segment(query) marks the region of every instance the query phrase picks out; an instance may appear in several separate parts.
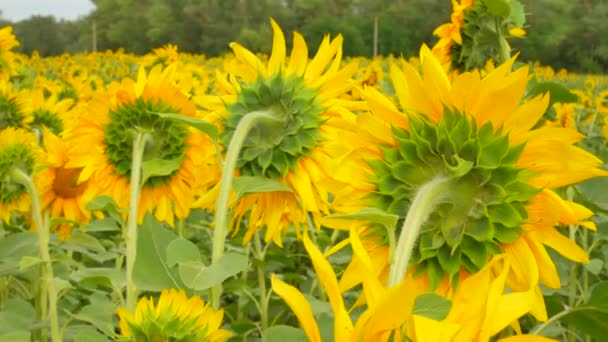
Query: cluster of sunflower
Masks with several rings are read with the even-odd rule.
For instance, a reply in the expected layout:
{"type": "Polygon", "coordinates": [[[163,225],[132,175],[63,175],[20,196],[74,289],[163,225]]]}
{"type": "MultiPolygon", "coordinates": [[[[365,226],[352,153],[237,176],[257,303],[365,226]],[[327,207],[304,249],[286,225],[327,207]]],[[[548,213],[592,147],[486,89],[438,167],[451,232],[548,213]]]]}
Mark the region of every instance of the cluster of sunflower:
{"type": "MultiPolygon", "coordinates": [[[[8,27],[0,32],[0,218],[8,228],[21,214],[40,235],[40,245],[48,244],[48,229],[64,239],[97,216],[86,205],[102,195],[113,199],[124,221],[123,236],[126,243],[126,306],[118,309],[120,334],[133,340],[224,341],[231,333],[222,327],[221,287],[213,286],[206,303],[198,293],[187,296],[184,289],[163,289],[158,299],[142,296],[132,281],[138,227],[148,214],[172,228],[188,218],[194,208],[215,211],[212,263],[221,260],[228,231],[243,231],[243,243],[282,245],[287,234],[293,232],[304,247],[333,313],[333,341],[490,341],[545,341],[549,338],[523,334],[518,320],[528,313],[540,322],[548,319],[541,286],[558,289],[561,281],[547,247],[577,263],[589,262],[586,251],[559,231],[565,224],[595,230],[590,209],[562,196],[560,189],[594,177],[606,176],[601,160],[575,144],[585,137],[564,119],[569,108],[556,106],[558,121],[542,123],[550,103],[550,95],[527,96],[529,67],[514,68],[515,58],[509,57],[504,34],[523,36],[521,6],[514,0],[505,12],[501,1],[455,1],[452,22],[436,29],[441,41],[431,49],[423,45],[418,60],[378,59],[360,67],[360,59],[342,60],[342,36],[324,38],[311,60],[305,38],[295,32],[289,56],[283,31],[272,19],[273,43],[270,57],[261,57],[233,42],[231,57],[212,59],[178,53],[176,46],[166,46],[140,58],[120,52],[48,58],[18,56],[9,51],[18,44],[8,27]],[[323,252],[314,241],[315,234],[328,228],[347,237],[323,252]],[[347,267],[341,273],[329,262],[331,255],[352,250],[347,267]],[[230,189],[234,179],[255,184],[238,195],[230,189]],[[474,46],[478,36],[493,38],[493,48],[474,46]],[[429,307],[429,300],[448,305],[441,313],[429,307]],[[357,300],[347,308],[346,293],[357,293],[357,300]]],[[[321,341],[322,333],[308,299],[280,274],[262,274],[260,286],[270,277],[273,291],[290,307],[309,341],[321,341]]],[[[53,340],[62,340],[57,325],[56,293],[51,289],[41,305],[47,306],[53,340]]],[[[41,259],[50,266],[48,250],[41,249],[41,259]]],[[[43,268],[40,275],[52,277],[52,268],[43,268]]],[[[606,112],[605,93],[597,110],[606,112]]]]}

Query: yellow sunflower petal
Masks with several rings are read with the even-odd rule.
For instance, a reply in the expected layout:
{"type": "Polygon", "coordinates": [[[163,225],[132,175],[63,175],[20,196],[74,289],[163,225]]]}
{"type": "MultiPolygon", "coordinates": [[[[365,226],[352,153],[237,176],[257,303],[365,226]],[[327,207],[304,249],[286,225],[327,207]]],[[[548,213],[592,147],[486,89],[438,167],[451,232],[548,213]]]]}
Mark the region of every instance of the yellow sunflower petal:
{"type": "Polygon", "coordinates": [[[275,73],[280,72],[283,67],[286,54],[285,38],[281,29],[275,21],[272,18],[270,19],[273,31],[273,42],[271,55],[269,60],[267,70],[269,76],[275,73]]]}
{"type": "Polygon", "coordinates": [[[322,254],[310,239],[307,234],[304,234],[303,241],[305,247],[310,257],[319,280],[327,294],[335,317],[334,324],[334,333],[336,341],[344,341],[348,340],[353,330],[353,324],[345,308],[341,293],[336,276],[329,262],[324,258],[322,254]]]}
{"type": "Polygon", "coordinates": [[[321,340],[318,325],[313,315],[310,305],[301,293],[294,287],[283,282],[273,274],[271,280],[271,285],[274,292],[285,301],[297,317],[309,340],[313,342],[320,342],[321,340]]]}

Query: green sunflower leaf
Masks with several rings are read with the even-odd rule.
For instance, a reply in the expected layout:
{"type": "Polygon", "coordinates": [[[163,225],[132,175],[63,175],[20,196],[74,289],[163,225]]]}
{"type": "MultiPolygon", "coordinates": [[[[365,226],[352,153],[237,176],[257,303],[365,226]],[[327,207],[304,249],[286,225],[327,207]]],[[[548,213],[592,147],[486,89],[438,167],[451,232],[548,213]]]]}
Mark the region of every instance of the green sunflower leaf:
{"type": "Polygon", "coordinates": [[[138,230],[137,252],[133,276],[136,285],[138,289],[146,291],[158,291],[169,288],[182,288],[176,271],[168,266],[166,252],[168,245],[174,240],[178,238],[174,232],[164,227],[162,224],[155,220],[151,214],[147,214],[142,225],[138,230]]]}
{"type": "Polygon", "coordinates": [[[522,27],[525,23],[525,12],[523,4],[519,1],[517,0],[511,0],[511,8],[510,19],[512,24],[517,27],[522,27]]]}
{"type": "Polygon", "coordinates": [[[73,318],[82,321],[90,323],[98,329],[108,336],[113,336],[114,326],[113,320],[115,308],[114,304],[112,303],[110,299],[102,295],[94,294],[89,297],[89,304],[85,306],[77,313],[73,314],[73,318]]]}
{"type": "Polygon", "coordinates": [[[331,219],[358,220],[366,221],[372,223],[379,224],[390,230],[394,230],[399,217],[396,215],[391,214],[380,209],[371,207],[366,207],[352,214],[342,215],[331,215],[324,217],[331,219]]]}
{"type": "Polygon", "coordinates": [[[242,176],[236,177],[233,181],[233,187],[236,192],[237,200],[244,196],[248,194],[264,192],[293,192],[293,190],[287,185],[276,180],[258,176],[242,176]]]}
{"type": "Polygon", "coordinates": [[[159,116],[159,117],[168,119],[186,124],[199,130],[206,134],[215,141],[219,138],[219,131],[217,127],[213,124],[203,120],[197,119],[192,118],[178,114],[172,113],[165,113],[151,112],[151,113],[159,116]]]}
{"type": "Polygon", "coordinates": [[[91,327],[90,327],[83,329],[78,332],[74,339],[75,342],[108,342],[111,340],[102,334],[98,333],[97,330],[91,327]]]}
{"type": "Polygon", "coordinates": [[[604,281],[594,285],[588,302],[570,309],[566,309],[568,313],[561,318],[561,321],[590,336],[595,340],[600,341],[604,340],[608,332],[608,326],[606,323],[608,320],[608,281],[604,281]]]}
{"type": "Polygon", "coordinates": [[[184,159],[182,155],[178,157],[173,159],[168,160],[162,159],[154,159],[142,162],[142,175],[141,184],[145,184],[149,179],[153,177],[164,176],[168,176],[180,168],[184,159]]]}
{"type": "Polygon", "coordinates": [[[91,268],[82,267],[70,275],[70,280],[80,283],[83,282],[93,283],[100,286],[119,289],[123,288],[126,284],[124,271],[114,268],[107,267],[91,268]]]}
{"type": "Polygon", "coordinates": [[[294,342],[305,342],[309,340],[306,335],[302,329],[284,325],[277,325],[269,328],[265,331],[262,337],[262,342],[283,342],[287,341],[294,342]]]}
{"type": "Polygon", "coordinates": [[[529,90],[525,98],[532,98],[538,95],[548,93],[550,94],[550,103],[549,108],[555,103],[572,103],[578,101],[578,97],[567,89],[564,85],[554,82],[540,82],[533,85],[529,90]]]}
{"type": "Polygon", "coordinates": [[[511,10],[510,1],[506,0],[483,0],[484,3],[487,7],[489,11],[493,16],[500,17],[506,17],[510,15],[511,10]]]}
{"type": "Polygon", "coordinates": [[[248,260],[246,256],[237,253],[229,252],[222,256],[217,263],[207,266],[199,262],[195,262],[179,263],[179,273],[181,278],[186,286],[195,290],[200,291],[205,290],[221,283],[225,280],[240,273],[246,269],[248,265],[248,260]]]}
{"type": "Polygon", "coordinates": [[[172,267],[179,263],[193,261],[201,261],[201,255],[199,249],[195,244],[188,240],[181,238],[173,240],[167,247],[166,252],[167,259],[166,259],[168,267],[172,267]]]}
{"type": "Polygon", "coordinates": [[[27,256],[23,256],[25,257],[22,257],[19,263],[19,270],[22,271],[39,264],[43,262],[39,257],[27,256]]]}
{"type": "Polygon", "coordinates": [[[13,332],[28,331],[28,338],[29,336],[29,331],[33,324],[34,324],[36,315],[35,310],[31,304],[24,300],[16,298],[8,298],[4,304],[3,311],[0,312],[0,341],[15,341],[12,339],[1,339],[13,332]]]}
{"type": "Polygon", "coordinates": [[[118,213],[119,211],[118,207],[116,203],[113,198],[109,196],[104,195],[95,198],[86,204],[86,209],[90,211],[100,211],[113,212],[118,213]]]}
{"type": "Polygon", "coordinates": [[[425,293],[427,294],[422,294],[416,297],[412,314],[426,317],[435,320],[440,321],[446,318],[450,310],[452,305],[451,301],[441,296],[431,293],[425,293]]]}

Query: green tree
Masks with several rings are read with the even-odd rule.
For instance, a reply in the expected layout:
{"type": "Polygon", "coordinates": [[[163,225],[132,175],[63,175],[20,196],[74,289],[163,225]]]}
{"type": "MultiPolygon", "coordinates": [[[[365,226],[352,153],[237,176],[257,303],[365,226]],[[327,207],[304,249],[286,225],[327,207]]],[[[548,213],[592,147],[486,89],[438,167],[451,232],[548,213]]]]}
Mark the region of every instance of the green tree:
{"type": "Polygon", "coordinates": [[[30,18],[19,22],[14,25],[14,33],[22,44],[18,47],[18,51],[29,54],[36,50],[43,56],[56,55],[64,52],[64,42],[62,39],[60,25],[53,16],[33,16],[30,18]]]}

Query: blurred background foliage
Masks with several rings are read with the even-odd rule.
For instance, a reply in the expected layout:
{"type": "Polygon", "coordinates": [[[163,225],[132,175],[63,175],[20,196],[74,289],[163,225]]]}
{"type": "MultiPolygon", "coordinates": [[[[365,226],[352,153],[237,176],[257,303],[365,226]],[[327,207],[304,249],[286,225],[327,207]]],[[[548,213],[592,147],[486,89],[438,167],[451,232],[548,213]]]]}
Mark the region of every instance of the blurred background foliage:
{"type": "MultiPolygon", "coordinates": [[[[166,44],[176,44],[182,52],[202,53],[208,56],[215,56],[229,51],[227,42],[238,41],[253,51],[269,52],[272,40],[268,22],[269,15],[275,18],[287,32],[298,31],[304,35],[311,46],[317,46],[325,33],[344,35],[344,55],[369,57],[373,54],[374,20],[378,22],[378,54],[410,56],[416,54],[422,42],[432,45],[436,40],[432,35],[433,29],[450,18],[451,4],[449,0],[138,0],[91,0],[97,7],[90,15],[72,21],[58,20],[50,16],[36,16],[14,23],[0,19],[0,26],[12,24],[20,43],[19,52],[30,53],[36,50],[43,56],[90,51],[122,48],[128,52],[142,54],[166,44]]],[[[608,63],[608,0],[522,0],[526,7],[528,37],[514,41],[512,46],[522,53],[523,59],[540,61],[544,65],[587,73],[607,73],[608,63]]]]}

